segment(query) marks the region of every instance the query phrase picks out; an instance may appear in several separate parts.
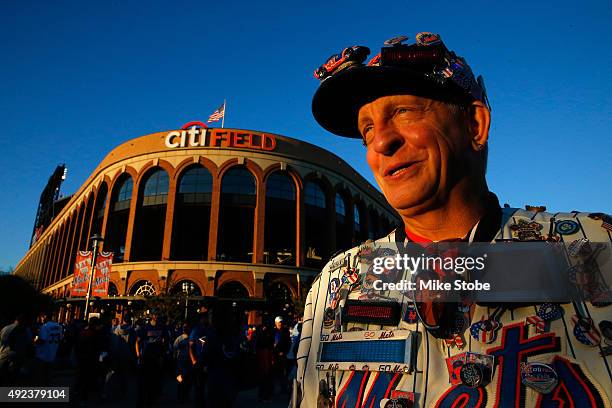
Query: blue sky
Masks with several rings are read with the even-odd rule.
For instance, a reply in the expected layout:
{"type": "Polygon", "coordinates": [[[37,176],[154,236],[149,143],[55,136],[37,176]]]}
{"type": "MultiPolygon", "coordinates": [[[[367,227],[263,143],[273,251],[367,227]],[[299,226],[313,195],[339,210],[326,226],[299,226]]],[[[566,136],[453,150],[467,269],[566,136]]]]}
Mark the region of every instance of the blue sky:
{"type": "Polygon", "coordinates": [[[372,182],[360,142],[332,136],[317,126],[310,113],[310,100],[318,84],[311,74],[328,56],[350,45],[365,45],[375,49],[392,36],[403,34],[413,37],[419,31],[439,32],[449,48],[466,57],[476,74],[484,75],[493,108],[488,178],[491,189],[510,205],[541,204],[553,211],[585,210],[612,212],[610,134],[612,87],[612,27],[612,3],[606,1],[507,2],[473,1],[463,5],[458,2],[360,2],[356,1],[314,2],[230,1],[226,2],[142,1],[16,1],[4,2],[0,14],[0,140],[2,147],[0,218],[0,269],[15,265],[28,249],[38,198],[48,178],[58,163],[65,162],[70,171],[61,191],[66,195],[75,192],[105,155],[118,144],[141,135],[176,128],[191,120],[203,120],[227,98],[226,127],[268,131],[315,143],[341,156],[372,182]]]}

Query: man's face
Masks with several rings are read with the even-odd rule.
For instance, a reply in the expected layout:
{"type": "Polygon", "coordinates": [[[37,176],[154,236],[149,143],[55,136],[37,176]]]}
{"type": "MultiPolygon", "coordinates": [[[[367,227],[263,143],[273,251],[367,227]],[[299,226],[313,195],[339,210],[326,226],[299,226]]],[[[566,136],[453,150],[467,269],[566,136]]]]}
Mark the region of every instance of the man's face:
{"type": "Polygon", "coordinates": [[[409,95],[383,96],[359,109],[358,123],[359,129],[367,145],[367,161],[384,195],[392,207],[401,212],[419,213],[446,200],[453,185],[466,171],[465,155],[470,145],[465,122],[444,103],[427,98],[409,95]]]}

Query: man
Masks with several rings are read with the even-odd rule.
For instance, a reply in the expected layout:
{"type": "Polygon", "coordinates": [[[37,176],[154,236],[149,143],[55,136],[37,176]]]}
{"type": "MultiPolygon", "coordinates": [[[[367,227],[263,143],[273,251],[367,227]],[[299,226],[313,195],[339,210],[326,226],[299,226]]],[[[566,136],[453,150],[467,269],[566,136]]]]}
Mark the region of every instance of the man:
{"type": "Polygon", "coordinates": [[[63,338],[63,328],[59,323],[55,322],[51,319],[51,312],[47,311],[41,315],[41,326],[38,335],[35,340],[36,348],[36,357],[41,363],[43,384],[45,385],[49,384],[49,376],[52,363],[55,361],[56,356],[59,345],[63,338]]]}
{"type": "Polygon", "coordinates": [[[7,386],[19,384],[21,369],[33,353],[34,349],[32,332],[29,326],[29,321],[25,315],[21,314],[16,317],[14,322],[2,328],[0,332],[0,386],[7,386]]]}
{"type": "Polygon", "coordinates": [[[77,390],[80,401],[84,403],[88,401],[92,393],[96,394],[100,391],[97,386],[101,380],[105,373],[101,361],[101,356],[109,350],[109,335],[102,322],[98,317],[91,317],[88,322],[87,326],[80,332],[75,347],[75,354],[77,361],[77,372],[76,376],[77,390]]]}
{"type": "Polygon", "coordinates": [[[153,404],[161,392],[163,372],[163,364],[166,351],[168,347],[169,340],[167,335],[168,333],[165,326],[158,322],[158,316],[156,310],[149,315],[149,322],[144,324],[136,333],[136,341],[135,346],[136,356],[138,363],[139,390],[138,397],[138,406],[143,406],[153,404]]]}
{"type": "Polygon", "coordinates": [[[272,371],[274,380],[273,385],[273,392],[275,387],[274,382],[279,384],[282,393],[287,392],[287,354],[291,346],[291,340],[288,328],[284,325],[284,320],[282,316],[277,316],[274,321],[275,325],[274,330],[274,340],[272,352],[273,356],[272,367],[272,371]]]}
{"type": "Polygon", "coordinates": [[[192,364],[192,370],[195,398],[195,406],[202,407],[207,406],[206,390],[206,386],[208,375],[208,367],[211,357],[211,349],[216,340],[216,333],[212,328],[208,310],[199,314],[198,322],[193,328],[190,333],[188,341],[189,347],[188,351],[191,364],[192,364]]]}
{"type": "Polygon", "coordinates": [[[191,388],[192,366],[191,358],[189,350],[189,334],[191,333],[191,329],[187,323],[182,324],[182,333],[176,337],[173,343],[173,348],[176,364],[176,370],[177,374],[176,378],[177,382],[177,394],[179,403],[183,403],[188,400],[189,394],[191,388]]]}
{"type": "Polygon", "coordinates": [[[119,319],[117,318],[112,318],[111,321],[111,330],[110,328],[111,334],[115,334],[116,329],[119,327],[119,319]]]}
{"type": "MultiPolygon", "coordinates": [[[[305,303],[304,322],[297,358],[298,366],[292,401],[294,406],[309,407],[336,406],[340,407],[477,406],[609,406],[612,393],[610,318],[609,274],[603,273],[597,291],[587,300],[564,304],[475,303],[468,294],[455,302],[439,302],[447,295],[443,292],[426,299],[416,291],[402,292],[390,290],[383,293],[373,290],[369,276],[391,276],[394,268],[383,268],[382,275],[371,274],[371,259],[388,255],[392,246],[398,253],[412,244],[425,252],[455,243],[486,243],[510,241],[568,242],[574,282],[587,282],[593,292],[594,271],[610,271],[610,218],[603,214],[548,214],[538,207],[527,211],[500,207],[496,196],[489,192],[485,176],[490,122],[490,108],[482,77],[475,78],[465,59],[448,50],[437,34],[418,33],[415,44],[405,45],[406,37],[396,37],[386,42],[380,53],[364,65],[368,48],[351,46],[319,68],[315,74],[321,81],[312,103],[313,115],[322,127],[337,135],[362,139],[366,149],[366,159],[387,201],[400,215],[404,224],[386,237],[339,254],[327,264],[312,286],[305,303]]],[[[445,278],[439,267],[411,269],[411,274],[445,278]]],[[[448,259],[456,260],[456,253],[446,253],[448,259]]]]}

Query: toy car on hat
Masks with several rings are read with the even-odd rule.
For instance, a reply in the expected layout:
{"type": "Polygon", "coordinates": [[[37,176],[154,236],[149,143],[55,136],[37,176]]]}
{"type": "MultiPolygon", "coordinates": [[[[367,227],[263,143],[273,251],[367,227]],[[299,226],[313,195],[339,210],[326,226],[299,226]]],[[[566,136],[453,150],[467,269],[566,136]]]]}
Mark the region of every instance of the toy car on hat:
{"type": "Polygon", "coordinates": [[[368,47],[360,46],[352,46],[344,49],[341,54],[335,54],[329,57],[325,63],[314,72],[315,78],[322,80],[338,70],[343,69],[353,64],[362,64],[370,53],[370,49],[368,47]]]}

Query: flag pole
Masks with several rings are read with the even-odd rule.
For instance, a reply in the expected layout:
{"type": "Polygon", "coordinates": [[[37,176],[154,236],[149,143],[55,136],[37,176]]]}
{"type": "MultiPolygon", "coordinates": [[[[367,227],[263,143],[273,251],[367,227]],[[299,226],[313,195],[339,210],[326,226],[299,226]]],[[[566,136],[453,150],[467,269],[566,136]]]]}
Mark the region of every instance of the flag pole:
{"type": "Polygon", "coordinates": [[[224,128],[224,121],[226,110],[226,99],[224,98],[223,112],[222,121],[222,128],[224,128]]]}

